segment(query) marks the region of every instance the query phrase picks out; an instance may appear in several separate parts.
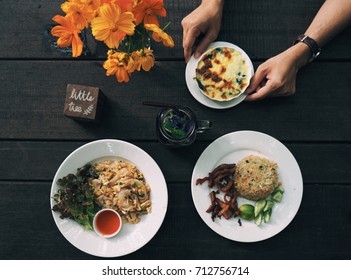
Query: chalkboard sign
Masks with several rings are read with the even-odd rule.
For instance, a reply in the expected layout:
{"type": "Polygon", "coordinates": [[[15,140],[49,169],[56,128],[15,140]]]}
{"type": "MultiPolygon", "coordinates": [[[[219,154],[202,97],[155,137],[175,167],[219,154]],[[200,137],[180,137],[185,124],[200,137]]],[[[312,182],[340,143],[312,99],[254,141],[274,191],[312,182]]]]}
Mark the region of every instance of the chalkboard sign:
{"type": "Polygon", "coordinates": [[[78,120],[87,121],[99,121],[101,117],[103,104],[105,99],[103,94],[99,88],[81,85],[72,84],[68,84],[67,86],[65,103],[64,108],[64,115],[71,118],[78,120]]]}

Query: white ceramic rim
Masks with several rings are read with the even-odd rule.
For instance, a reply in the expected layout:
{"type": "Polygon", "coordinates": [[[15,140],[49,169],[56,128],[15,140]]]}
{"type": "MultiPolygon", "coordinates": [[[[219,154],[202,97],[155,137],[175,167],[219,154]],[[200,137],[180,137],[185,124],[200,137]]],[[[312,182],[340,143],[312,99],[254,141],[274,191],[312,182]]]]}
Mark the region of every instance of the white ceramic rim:
{"type": "MultiPolygon", "coordinates": [[[[200,103],[210,108],[217,109],[225,109],[233,107],[241,103],[246,98],[246,94],[242,94],[235,98],[231,100],[227,101],[220,101],[211,99],[200,90],[197,83],[195,79],[195,71],[199,59],[195,59],[193,54],[186,66],[185,77],[187,86],[189,91],[194,98],[200,103]]],[[[251,60],[247,54],[239,47],[231,43],[227,42],[219,41],[211,43],[206,51],[209,49],[219,47],[227,47],[236,49],[242,51],[243,55],[248,58],[249,66],[251,69],[251,78],[254,74],[254,68],[251,60]]]]}
{"type": "MultiPolygon", "coordinates": [[[[267,239],[277,234],[289,225],[297,213],[301,203],[303,191],[303,182],[300,169],[294,157],[288,149],[280,142],[271,136],[260,132],[252,131],[237,131],[225,135],[212,142],[203,152],[196,163],[192,175],[191,184],[192,196],[195,207],[202,220],[214,231],[220,235],[233,241],[248,242],[254,242],[267,239]],[[282,185],[285,190],[282,202],[276,203],[273,208],[273,212],[269,223],[258,226],[252,221],[246,221],[241,219],[242,226],[239,225],[238,218],[227,220],[218,218],[212,221],[211,216],[206,210],[210,204],[209,192],[212,190],[208,188],[207,183],[200,185],[195,185],[196,179],[208,176],[208,173],[221,163],[236,163],[241,159],[251,154],[266,157],[274,161],[278,164],[278,169],[279,179],[282,185]]],[[[239,206],[245,203],[255,203],[242,198],[238,198],[238,202],[239,206]]]]}
{"type": "Polygon", "coordinates": [[[76,173],[77,169],[89,162],[108,159],[127,160],[135,164],[139,170],[143,173],[146,180],[151,187],[152,212],[141,217],[141,221],[137,224],[124,224],[118,236],[108,239],[100,237],[92,230],[86,230],[80,225],[72,220],[59,218],[59,213],[52,211],[53,218],[58,228],[64,237],[74,246],[78,249],[84,252],[95,256],[106,257],[117,257],[129,254],[139,249],[149,242],[157,232],[162,224],[166,214],[168,202],[168,194],[166,182],[161,170],[155,161],[144,151],[140,148],[130,143],[124,141],[111,139],[104,139],[88,143],[78,148],[69,155],[63,162],[58,169],[53,180],[50,196],[51,209],[54,204],[53,196],[57,191],[58,187],[56,183],[58,179],[63,177],[70,173],[76,173]]]}

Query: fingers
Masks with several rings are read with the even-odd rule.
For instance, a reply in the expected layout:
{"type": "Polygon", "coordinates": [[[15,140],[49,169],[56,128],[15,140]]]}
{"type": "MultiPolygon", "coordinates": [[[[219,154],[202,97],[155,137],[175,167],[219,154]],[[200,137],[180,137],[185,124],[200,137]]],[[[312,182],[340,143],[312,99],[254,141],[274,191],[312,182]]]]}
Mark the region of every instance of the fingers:
{"type": "Polygon", "coordinates": [[[185,62],[187,63],[189,60],[192,54],[192,47],[188,45],[183,45],[184,50],[184,54],[185,62]]]}
{"type": "Polygon", "coordinates": [[[258,67],[256,72],[252,78],[251,78],[249,87],[247,88],[245,92],[246,94],[250,94],[258,90],[258,88],[262,82],[264,82],[266,79],[266,72],[264,69],[263,71],[261,67],[258,67]]]}
{"type": "Polygon", "coordinates": [[[247,94],[246,101],[255,101],[260,100],[264,98],[269,94],[271,93],[273,89],[271,87],[271,81],[267,79],[267,74],[265,68],[261,67],[260,65],[257,69],[256,73],[254,75],[251,79],[249,87],[246,89],[245,94],[247,94]]]}
{"type": "Polygon", "coordinates": [[[209,45],[217,36],[220,29],[222,11],[221,13],[222,5],[216,1],[203,1],[200,6],[182,20],[181,24],[183,28],[183,41],[184,57],[187,62],[190,58],[194,50],[195,52],[194,57],[197,58],[207,49],[209,45]]]}
{"type": "Polygon", "coordinates": [[[245,97],[245,101],[256,101],[261,100],[268,96],[271,92],[272,90],[268,82],[264,87],[259,86],[254,93],[248,94],[246,98],[245,97]]]}
{"type": "Polygon", "coordinates": [[[183,31],[183,41],[184,57],[186,62],[188,62],[192,54],[196,39],[199,35],[200,33],[201,32],[195,29],[190,29],[184,28],[183,31]]]}
{"type": "Polygon", "coordinates": [[[193,31],[191,32],[184,32],[185,35],[183,35],[185,39],[183,40],[183,44],[185,61],[188,62],[193,52],[194,52],[194,58],[197,59],[205,52],[216,37],[209,33],[210,34],[204,34],[199,31],[193,31]],[[196,35],[191,35],[194,34],[196,35]]]}
{"type": "Polygon", "coordinates": [[[213,36],[211,33],[207,33],[202,39],[199,43],[194,54],[194,56],[196,59],[200,57],[207,49],[209,46],[213,41],[216,37],[217,36],[213,36]]]}
{"type": "Polygon", "coordinates": [[[248,94],[246,98],[244,99],[247,101],[256,101],[261,100],[267,97],[278,97],[287,96],[295,94],[295,83],[289,83],[289,84],[282,82],[277,82],[272,79],[266,81],[265,84],[262,83],[256,88],[254,92],[248,94]]]}

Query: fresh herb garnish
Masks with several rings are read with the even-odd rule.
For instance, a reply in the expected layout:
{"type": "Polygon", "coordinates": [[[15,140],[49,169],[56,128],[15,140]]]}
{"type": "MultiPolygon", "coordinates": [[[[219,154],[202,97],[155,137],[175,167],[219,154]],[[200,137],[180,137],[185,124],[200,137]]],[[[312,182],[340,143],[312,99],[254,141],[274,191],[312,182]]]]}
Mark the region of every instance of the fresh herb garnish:
{"type": "Polygon", "coordinates": [[[206,89],[206,88],[201,82],[198,78],[196,78],[196,82],[197,82],[199,88],[203,91],[207,90],[206,89]]]}
{"type": "Polygon", "coordinates": [[[173,137],[173,138],[180,139],[184,138],[187,134],[191,127],[191,121],[188,115],[184,114],[186,113],[178,112],[176,113],[172,111],[170,111],[168,115],[164,118],[163,123],[163,127],[166,133],[173,137]]]}
{"type": "Polygon", "coordinates": [[[78,169],[77,175],[69,174],[62,178],[58,179],[57,184],[60,186],[53,198],[56,203],[53,207],[52,210],[60,213],[60,218],[69,218],[84,226],[85,229],[93,230],[92,224],[94,216],[101,208],[95,203],[95,199],[92,187],[88,184],[88,179],[97,177],[97,173],[89,164],[83,167],[78,169]]]}

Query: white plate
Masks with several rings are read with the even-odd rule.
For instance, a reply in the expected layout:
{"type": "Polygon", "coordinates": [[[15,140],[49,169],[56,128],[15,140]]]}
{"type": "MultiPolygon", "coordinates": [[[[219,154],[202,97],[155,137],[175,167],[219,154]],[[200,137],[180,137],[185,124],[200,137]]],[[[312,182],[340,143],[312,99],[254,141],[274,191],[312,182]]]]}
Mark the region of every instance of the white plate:
{"type": "MultiPolygon", "coordinates": [[[[242,242],[254,242],[267,239],[281,232],[294,218],[299,208],[302,199],[303,187],[303,182],[300,169],[294,157],[291,153],[281,142],[270,136],[259,132],[249,131],[238,131],[222,136],[210,144],[204,151],[199,158],[193,170],[191,185],[193,201],[198,212],[205,223],[213,230],[220,235],[229,239],[242,242]],[[207,185],[207,181],[201,185],[195,185],[196,179],[205,177],[212,170],[221,163],[236,163],[241,159],[251,154],[253,154],[270,158],[278,164],[278,169],[279,179],[285,191],[281,203],[275,203],[270,222],[266,224],[262,222],[261,226],[257,226],[253,221],[246,221],[241,218],[242,226],[239,226],[238,217],[227,220],[217,218],[213,222],[210,214],[205,212],[210,204],[209,194],[211,190],[207,185]]],[[[238,205],[251,202],[242,198],[238,198],[238,205]]]]}
{"type": "Polygon", "coordinates": [[[94,231],[86,230],[80,225],[72,220],[59,218],[59,213],[52,211],[55,222],[60,231],[67,240],[77,248],[89,254],[102,257],[116,257],[125,255],[134,252],[149,242],[158,231],[164,219],[166,213],[168,201],[168,196],[166,183],[163,175],[160,169],[156,163],[145,151],[134,145],[123,141],[106,139],[92,142],[82,146],[74,151],[63,161],[56,174],[53,181],[50,197],[51,207],[55,204],[52,198],[57,191],[58,187],[56,183],[58,179],[63,177],[70,173],[76,173],[77,168],[84,166],[86,163],[100,159],[109,158],[113,158],[130,161],[135,164],[140,171],[144,174],[145,179],[149,184],[151,188],[152,212],[141,217],[141,221],[137,224],[124,224],[118,235],[110,239],[106,239],[97,235],[94,231]]]}
{"type": "MultiPolygon", "coordinates": [[[[195,79],[194,80],[195,74],[195,70],[199,59],[195,59],[193,54],[186,66],[185,77],[188,88],[190,92],[197,101],[206,106],[211,108],[218,109],[223,109],[230,108],[237,105],[243,101],[246,97],[246,95],[242,94],[238,97],[229,101],[216,101],[209,98],[204,95],[200,90],[195,79]]],[[[218,41],[210,44],[207,50],[211,48],[220,47],[228,47],[233,48],[241,52],[247,60],[251,69],[251,75],[255,74],[254,73],[254,69],[251,61],[247,54],[239,47],[231,43],[218,41]]]]}

